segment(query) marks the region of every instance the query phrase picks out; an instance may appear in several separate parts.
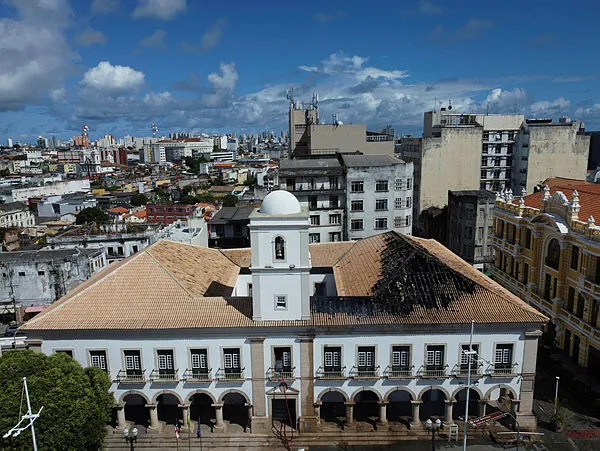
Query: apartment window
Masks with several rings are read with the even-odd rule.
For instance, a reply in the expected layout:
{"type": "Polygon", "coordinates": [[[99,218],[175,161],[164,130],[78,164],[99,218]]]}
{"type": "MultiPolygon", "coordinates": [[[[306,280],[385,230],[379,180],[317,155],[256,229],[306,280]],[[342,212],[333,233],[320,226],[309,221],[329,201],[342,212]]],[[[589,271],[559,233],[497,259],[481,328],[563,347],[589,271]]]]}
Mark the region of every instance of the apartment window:
{"type": "Polygon", "coordinates": [[[566,308],[568,312],[573,313],[574,311],[575,291],[574,287],[569,286],[568,289],[567,299],[567,303],[566,308]]]}
{"type": "Polygon", "coordinates": [[[275,238],[274,247],[275,245],[275,259],[278,260],[285,260],[285,241],[283,237],[279,236],[275,238]]]}
{"type": "Polygon", "coordinates": [[[572,245],[571,248],[571,258],[570,265],[571,269],[577,270],[578,269],[579,257],[579,253],[580,251],[578,246],[572,245]]]}
{"type": "Polygon", "coordinates": [[[278,310],[286,310],[287,308],[287,296],[283,295],[276,295],[275,298],[275,309],[278,310]]]}
{"type": "Polygon", "coordinates": [[[394,217],[394,228],[401,228],[405,226],[405,222],[404,218],[400,217],[394,217]]]}
{"type": "Polygon", "coordinates": [[[128,376],[138,375],[142,375],[140,351],[124,351],[125,363],[125,369],[128,376]]]}
{"type": "Polygon", "coordinates": [[[376,201],[375,210],[378,211],[384,211],[388,209],[388,203],[387,199],[377,199],[376,201]]]}
{"type": "Polygon", "coordinates": [[[191,367],[193,376],[197,376],[204,375],[208,374],[208,368],[207,349],[190,349],[191,367]]]}
{"type": "Polygon", "coordinates": [[[547,249],[546,265],[554,269],[558,269],[560,258],[560,245],[557,239],[553,238],[550,242],[547,249]]]}
{"type": "Polygon", "coordinates": [[[325,346],[324,349],[324,366],[325,372],[341,372],[341,347],[337,347],[325,346]]]}
{"type": "Polygon", "coordinates": [[[354,219],[352,220],[351,221],[351,227],[350,227],[352,231],[357,231],[362,230],[364,229],[363,224],[363,220],[361,219],[354,219]]]}
{"type": "Polygon", "coordinates": [[[157,350],[158,369],[160,375],[167,375],[174,374],[174,369],[173,350],[157,350]]]}
{"type": "Polygon", "coordinates": [[[329,198],[329,204],[330,208],[338,208],[339,204],[338,197],[337,195],[331,195],[329,198]]]}
{"type": "Polygon", "coordinates": [[[428,345],[426,349],[426,370],[431,371],[440,371],[444,369],[444,345],[428,345]]]}
{"type": "Polygon", "coordinates": [[[395,179],[394,184],[395,190],[398,191],[402,189],[403,183],[402,179],[395,179]]]}
{"type": "Polygon", "coordinates": [[[411,207],[412,203],[412,199],[409,195],[406,199],[406,207],[409,208],[411,207]]]}
{"type": "Polygon", "coordinates": [[[387,218],[376,218],[375,221],[375,229],[378,230],[387,229],[387,218]]]}
{"type": "Polygon", "coordinates": [[[402,199],[400,198],[396,198],[394,201],[394,208],[397,209],[402,209],[402,199]]]}
{"type": "Polygon", "coordinates": [[[24,277],[25,276],[25,272],[21,272],[23,271],[19,272],[18,271],[18,275],[21,277],[24,277]]]}
{"type": "Polygon", "coordinates": [[[330,232],[329,235],[329,242],[336,242],[341,241],[341,232],[330,232]]]}
{"type": "Polygon", "coordinates": [[[288,373],[292,371],[291,347],[274,347],[274,365],[276,373],[286,372],[288,373]]]}
{"type": "Polygon", "coordinates": [[[102,350],[97,350],[99,351],[90,351],[90,365],[93,367],[97,367],[105,371],[107,371],[107,366],[106,351],[102,350]]]}
{"type": "Polygon", "coordinates": [[[513,348],[513,344],[496,344],[494,363],[495,370],[503,370],[508,371],[512,369],[513,348]]]}
{"type": "Polygon", "coordinates": [[[332,214],[334,215],[329,215],[329,223],[332,224],[337,225],[341,223],[341,215],[339,214],[332,214]]]}
{"type": "Polygon", "coordinates": [[[231,373],[239,373],[241,369],[240,358],[240,352],[239,348],[225,348],[223,351],[224,368],[226,374],[231,373]]]}
{"type": "Polygon", "coordinates": [[[411,215],[407,215],[406,219],[406,223],[405,226],[407,227],[411,225],[411,215]]]}
{"type": "Polygon", "coordinates": [[[580,294],[578,294],[577,304],[575,314],[578,318],[583,319],[585,301],[584,297],[580,294]]]}
{"type": "Polygon", "coordinates": [[[320,243],[320,234],[318,233],[310,233],[309,236],[309,243],[320,243]]]}
{"type": "Polygon", "coordinates": [[[351,201],[351,211],[355,212],[358,211],[363,211],[363,201],[361,200],[355,200],[351,201]]]}
{"type": "Polygon", "coordinates": [[[532,233],[531,229],[526,229],[525,236],[525,241],[524,245],[527,249],[531,249],[532,241],[532,233]]]}
{"type": "Polygon", "coordinates": [[[362,181],[352,181],[351,184],[351,192],[364,192],[364,182],[362,181]]]}
{"type": "Polygon", "coordinates": [[[410,346],[392,346],[392,371],[407,371],[410,367],[410,346]]]}
{"type": "Polygon", "coordinates": [[[527,263],[523,263],[523,282],[526,286],[528,284],[529,270],[529,264],[527,263]]]}
{"type": "Polygon", "coordinates": [[[467,343],[466,345],[461,345],[460,368],[462,372],[468,371],[469,367],[469,360],[470,362],[470,367],[473,373],[478,366],[479,344],[473,344],[472,347],[474,354],[470,354],[470,347],[467,343]]]}
{"type": "Polygon", "coordinates": [[[132,251],[133,253],[137,253],[139,249],[138,245],[133,245],[132,247],[132,251]]]}
{"type": "Polygon", "coordinates": [[[313,210],[317,209],[317,197],[315,196],[310,196],[309,199],[309,210],[313,210]]]}
{"type": "Polygon", "coordinates": [[[412,178],[408,178],[407,181],[407,189],[412,189],[412,178]]]}
{"type": "Polygon", "coordinates": [[[310,218],[310,224],[313,225],[320,225],[320,216],[318,215],[311,215],[310,218]]]}
{"type": "Polygon", "coordinates": [[[39,272],[38,270],[38,275],[41,276],[45,275],[45,271],[41,270],[39,272]]]}
{"type": "Polygon", "coordinates": [[[377,192],[381,192],[388,191],[388,181],[386,180],[378,180],[376,181],[376,185],[375,187],[377,192]]]}
{"type": "Polygon", "coordinates": [[[338,187],[338,177],[336,176],[331,176],[330,175],[329,180],[330,189],[337,189],[338,187]]]}
{"type": "Polygon", "coordinates": [[[363,346],[358,348],[357,359],[357,366],[359,371],[375,371],[375,346],[363,346]]]}

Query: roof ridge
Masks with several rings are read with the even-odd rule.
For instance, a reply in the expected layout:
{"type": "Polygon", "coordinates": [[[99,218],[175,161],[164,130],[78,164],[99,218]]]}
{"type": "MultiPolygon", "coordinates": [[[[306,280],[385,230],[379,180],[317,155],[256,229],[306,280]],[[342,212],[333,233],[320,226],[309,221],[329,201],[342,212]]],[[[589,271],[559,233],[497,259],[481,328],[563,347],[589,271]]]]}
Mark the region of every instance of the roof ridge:
{"type": "MultiPolygon", "coordinates": [[[[175,275],[170,272],[155,256],[148,252],[148,254],[159,266],[166,273],[175,281],[175,283],[181,287],[187,295],[193,298],[195,295],[190,292],[175,276],[175,275]]],[[[187,243],[178,242],[170,240],[160,240],[158,243],[162,241],[167,241],[179,244],[186,245],[187,243]]],[[[187,245],[192,247],[198,247],[191,245],[187,245]]]]}
{"type": "MultiPolygon", "coordinates": [[[[348,247],[348,248],[331,266],[332,269],[348,254],[358,242],[359,241],[353,241],[349,240],[351,241],[345,241],[352,243],[352,245],[348,247]]],[[[318,243],[321,244],[334,244],[332,243],[318,243]]],[[[340,242],[343,243],[343,242],[344,241],[340,242]]]]}

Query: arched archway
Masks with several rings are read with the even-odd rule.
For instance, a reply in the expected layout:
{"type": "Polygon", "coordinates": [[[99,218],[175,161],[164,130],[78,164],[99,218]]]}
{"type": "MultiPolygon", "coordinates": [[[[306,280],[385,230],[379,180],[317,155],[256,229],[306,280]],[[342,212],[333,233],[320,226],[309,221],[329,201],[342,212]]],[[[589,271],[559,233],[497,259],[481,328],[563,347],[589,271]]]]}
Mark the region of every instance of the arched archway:
{"type": "Polygon", "coordinates": [[[166,392],[156,396],[157,412],[158,420],[174,426],[177,420],[183,420],[182,412],[180,407],[181,401],[178,396],[170,392],[166,392]]]}
{"type": "Polygon", "coordinates": [[[190,419],[193,421],[197,421],[203,424],[211,426],[212,424],[211,420],[216,418],[215,408],[213,407],[214,401],[208,394],[201,392],[197,392],[189,397],[190,419]]]}
{"type": "Polygon", "coordinates": [[[242,393],[235,391],[230,391],[222,396],[223,408],[223,419],[231,424],[236,424],[242,427],[245,431],[248,425],[248,409],[247,404],[248,402],[246,398],[242,393]]]}
{"type": "Polygon", "coordinates": [[[512,388],[503,384],[499,384],[491,388],[486,394],[487,404],[486,413],[492,413],[497,411],[508,412],[513,412],[513,400],[517,399],[516,394],[512,388]]]}
{"type": "Polygon", "coordinates": [[[122,396],[122,402],[124,405],[125,420],[131,422],[136,425],[140,425],[146,428],[150,419],[148,410],[146,406],[149,402],[147,398],[141,394],[136,392],[130,392],[122,396]]]}
{"type": "Polygon", "coordinates": [[[387,395],[388,406],[387,407],[387,419],[390,421],[409,421],[412,416],[412,406],[413,396],[407,390],[397,389],[387,395]]]}
{"type": "Polygon", "coordinates": [[[441,389],[427,389],[422,395],[421,398],[423,402],[420,411],[420,419],[424,421],[432,417],[438,417],[443,418],[445,413],[445,402],[447,398],[446,394],[441,389]]]}
{"type": "MultiPolygon", "coordinates": [[[[454,398],[456,399],[456,403],[453,409],[453,419],[464,418],[465,415],[467,402],[466,401],[467,394],[467,390],[468,389],[464,388],[455,393],[454,398]]],[[[471,388],[469,391],[469,418],[475,417],[479,417],[479,402],[481,398],[480,393],[476,390],[471,388]]]]}
{"type": "Polygon", "coordinates": [[[380,398],[378,394],[371,390],[360,390],[353,398],[355,403],[353,411],[354,420],[365,421],[369,419],[369,417],[379,417],[379,409],[378,405],[380,398]]]}
{"type": "Polygon", "coordinates": [[[345,402],[348,400],[342,392],[335,390],[323,392],[319,398],[321,403],[320,416],[323,421],[337,422],[339,418],[345,417],[345,402]]]}

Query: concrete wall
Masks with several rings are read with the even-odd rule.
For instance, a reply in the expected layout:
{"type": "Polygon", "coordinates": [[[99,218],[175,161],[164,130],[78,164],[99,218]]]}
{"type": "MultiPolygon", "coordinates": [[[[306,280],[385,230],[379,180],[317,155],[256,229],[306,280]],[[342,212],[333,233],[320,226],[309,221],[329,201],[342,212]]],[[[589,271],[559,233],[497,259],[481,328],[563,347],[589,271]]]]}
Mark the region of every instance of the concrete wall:
{"type": "Polygon", "coordinates": [[[26,201],[32,197],[36,197],[54,195],[61,195],[79,192],[90,192],[90,181],[86,179],[81,180],[75,180],[63,181],[37,187],[18,188],[12,189],[12,201],[26,201]]]}
{"type": "Polygon", "coordinates": [[[437,207],[441,208],[446,205],[448,190],[478,190],[480,185],[481,149],[482,129],[478,127],[468,128],[442,128],[442,136],[438,138],[422,138],[422,151],[418,213],[430,207],[437,207]]]}
{"type": "Polygon", "coordinates": [[[366,137],[366,125],[362,124],[339,125],[329,124],[322,125],[311,125],[307,130],[310,143],[310,150],[311,154],[342,152],[354,152],[359,151],[367,155],[382,154],[394,155],[394,141],[376,142],[367,142],[366,137]]]}

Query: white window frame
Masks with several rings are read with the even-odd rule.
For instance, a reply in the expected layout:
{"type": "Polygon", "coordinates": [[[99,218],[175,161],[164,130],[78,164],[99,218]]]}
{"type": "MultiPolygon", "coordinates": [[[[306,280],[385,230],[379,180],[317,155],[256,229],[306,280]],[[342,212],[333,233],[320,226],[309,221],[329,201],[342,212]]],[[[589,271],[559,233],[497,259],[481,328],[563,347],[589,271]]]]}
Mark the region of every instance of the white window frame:
{"type": "Polygon", "coordinates": [[[275,296],[274,294],[274,309],[278,311],[284,311],[288,310],[288,302],[287,295],[280,294],[276,294],[275,296]],[[281,299],[282,297],[284,301],[283,304],[285,305],[281,305],[281,299]]]}

